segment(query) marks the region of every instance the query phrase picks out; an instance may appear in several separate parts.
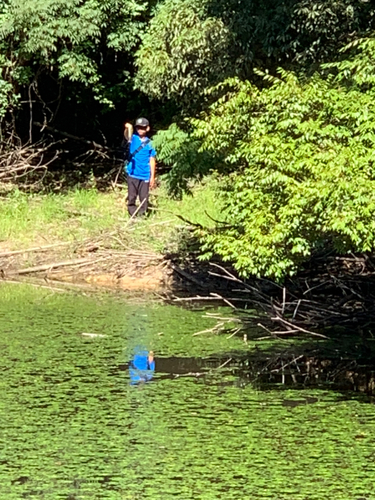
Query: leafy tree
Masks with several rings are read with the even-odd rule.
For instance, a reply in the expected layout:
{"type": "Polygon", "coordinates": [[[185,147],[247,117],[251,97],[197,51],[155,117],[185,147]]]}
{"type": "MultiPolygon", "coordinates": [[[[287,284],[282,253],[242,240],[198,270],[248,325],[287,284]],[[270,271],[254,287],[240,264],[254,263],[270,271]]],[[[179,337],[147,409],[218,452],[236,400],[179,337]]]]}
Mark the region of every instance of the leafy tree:
{"type": "Polygon", "coordinates": [[[187,101],[202,94],[203,89],[210,85],[217,83],[225,76],[228,63],[228,48],[230,41],[229,32],[219,18],[207,16],[204,2],[187,0],[167,0],[160,4],[153,19],[139,51],[137,64],[139,69],[137,77],[138,87],[156,98],[181,98],[185,97],[187,101]]]}
{"type": "Polygon", "coordinates": [[[294,3],[286,37],[287,44],[283,49],[288,58],[298,64],[308,65],[336,59],[340,48],[342,48],[349,42],[356,39],[360,36],[371,33],[375,26],[375,10],[372,3],[361,0],[303,0],[294,3]]]}
{"type": "Polygon", "coordinates": [[[1,58],[0,100],[3,117],[6,109],[12,110],[16,102],[14,96],[24,95],[32,103],[35,99],[41,102],[43,111],[49,119],[56,110],[62,98],[87,99],[86,95],[92,96],[104,109],[113,107],[116,99],[124,93],[118,90],[130,76],[132,54],[138,42],[141,30],[144,25],[148,4],[146,0],[84,0],[4,0],[0,8],[0,42],[1,58]],[[45,96],[41,96],[42,88],[45,92],[45,96]]]}
{"type": "Polygon", "coordinates": [[[351,86],[355,86],[365,91],[374,87],[375,83],[374,66],[375,68],[375,37],[364,38],[356,39],[341,50],[344,58],[340,61],[326,64],[322,67],[330,69],[335,68],[338,70],[337,77],[337,81],[344,82],[351,86]]]}
{"type": "MultiPolygon", "coordinates": [[[[223,223],[199,235],[208,259],[214,252],[231,262],[242,275],[264,275],[279,279],[288,274],[293,274],[315,249],[327,244],[332,245],[338,252],[357,251],[372,251],[375,246],[375,113],[373,105],[375,94],[372,74],[365,71],[366,64],[358,65],[358,54],[351,61],[335,64],[339,68],[346,68],[346,80],[343,86],[343,73],[324,79],[316,73],[312,78],[298,77],[293,73],[280,70],[278,78],[263,74],[267,86],[262,91],[249,82],[232,79],[221,85],[220,92],[226,91],[201,118],[192,120],[194,127],[192,137],[201,142],[200,151],[221,156],[232,173],[223,180],[221,194],[224,200],[223,223]]],[[[370,62],[374,40],[360,43],[359,53],[366,53],[370,62]]]]}
{"type": "Polygon", "coordinates": [[[221,158],[214,153],[201,150],[202,141],[192,133],[192,130],[184,130],[173,123],[167,130],[158,132],[152,140],[158,152],[158,160],[168,166],[169,170],[165,178],[169,194],[173,197],[181,197],[183,193],[190,193],[190,187],[193,180],[198,181],[213,170],[220,172],[221,158]]]}
{"type": "Polygon", "coordinates": [[[16,99],[13,95],[13,87],[10,81],[7,80],[7,74],[9,71],[9,62],[1,53],[0,58],[0,65],[3,69],[3,73],[0,77],[0,120],[4,118],[10,106],[15,104],[16,99]]]}
{"type": "Polygon", "coordinates": [[[366,33],[374,27],[375,11],[372,3],[359,0],[250,0],[204,0],[199,2],[189,0],[167,0],[160,4],[151,22],[138,54],[138,88],[143,89],[156,98],[177,99],[185,109],[191,107],[192,100],[203,108],[207,101],[204,92],[207,86],[218,83],[228,77],[237,76],[255,81],[254,67],[267,69],[273,74],[279,66],[309,70],[311,65],[336,59],[340,49],[352,40],[366,33]]]}

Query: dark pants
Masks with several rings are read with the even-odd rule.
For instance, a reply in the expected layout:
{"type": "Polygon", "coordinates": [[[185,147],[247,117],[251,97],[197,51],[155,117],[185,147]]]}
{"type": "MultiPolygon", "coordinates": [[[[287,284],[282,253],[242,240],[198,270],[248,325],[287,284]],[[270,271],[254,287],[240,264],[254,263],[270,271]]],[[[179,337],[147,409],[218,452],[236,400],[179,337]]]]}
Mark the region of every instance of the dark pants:
{"type": "Polygon", "coordinates": [[[138,196],[140,201],[141,206],[137,212],[137,215],[141,215],[145,214],[148,208],[149,185],[149,181],[140,180],[129,176],[127,177],[128,191],[128,211],[131,217],[134,215],[137,209],[136,202],[138,196]]]}

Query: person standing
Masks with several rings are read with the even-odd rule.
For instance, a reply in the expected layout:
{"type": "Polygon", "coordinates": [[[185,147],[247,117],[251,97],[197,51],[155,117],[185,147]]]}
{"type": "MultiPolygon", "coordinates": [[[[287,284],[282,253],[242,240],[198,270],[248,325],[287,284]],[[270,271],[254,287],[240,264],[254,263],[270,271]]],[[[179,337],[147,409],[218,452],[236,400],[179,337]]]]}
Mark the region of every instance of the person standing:
{"type": "Polygon", "coordinates": [[[154,188],[156,184],[155,180],[156,172],[156,153],[149,138],[147,136],[150,129],[149,121],[145,118],[138,118],[135,123],[135,134],[133,134],[133,126],[129,123],[125,123],[124,139],[128,146],[128,156],[126,164],[127,181],[128,189],[128,211],[130,216],[141,215],[145,214],[148,208],[149,190],[154,188]],[[136,205],[137,198],[139,198],[140,206],[136,205]]]}

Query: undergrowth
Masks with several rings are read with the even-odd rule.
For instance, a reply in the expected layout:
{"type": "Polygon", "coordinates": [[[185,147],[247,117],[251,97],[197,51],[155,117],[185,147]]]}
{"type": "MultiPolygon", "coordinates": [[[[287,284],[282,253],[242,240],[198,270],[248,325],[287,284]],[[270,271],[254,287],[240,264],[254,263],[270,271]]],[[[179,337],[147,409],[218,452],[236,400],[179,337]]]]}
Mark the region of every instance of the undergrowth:
{"type": "Polygon", "coordinates": [[[104,237],[108,247],[146,250],[159,252],[178,250],[180,237],[189,225],[187,221],[208,226],[213,226],[212,219],[219,217],[220,209],[215,190],[216,182],[210,178],[206,178],[202,183],[192,186],[192,195],[184,195],[180,201],[169,198],[164,185],[151,192],[149,217],[130,221],[127,213],[126,200],[126,190],[108,191],[104,193],[94,189],[76,189],[64,194],[53,194],[37,195],[25,194],[17,190],[0,199],[0,244],[3,248],[20,249],[38,245],[46,245],[60,241],[77,242],[104,237]]]}

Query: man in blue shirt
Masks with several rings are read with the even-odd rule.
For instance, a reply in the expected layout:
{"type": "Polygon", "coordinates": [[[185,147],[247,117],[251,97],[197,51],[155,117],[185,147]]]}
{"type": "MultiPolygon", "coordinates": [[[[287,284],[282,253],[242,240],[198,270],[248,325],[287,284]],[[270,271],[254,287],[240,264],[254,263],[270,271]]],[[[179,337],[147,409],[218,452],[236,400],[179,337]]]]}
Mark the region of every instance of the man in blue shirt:
{"type": "Polygon", "coordinates": [[[129,150],[128,161],[126,167],[128,190],[128,211],[131,217],[145,214],[148,208],[149,189],[155,188],[156,162],[156,153],[147,134],[150,130],[149,121],[145,118],[137,118],[135,125],[135,132],[134,136],[132,126],[129,122],[125,124],[124,137],[129,146],[129,150]],[[136,206],[137,197],[139,197],[140,205],[136,206]]]}

